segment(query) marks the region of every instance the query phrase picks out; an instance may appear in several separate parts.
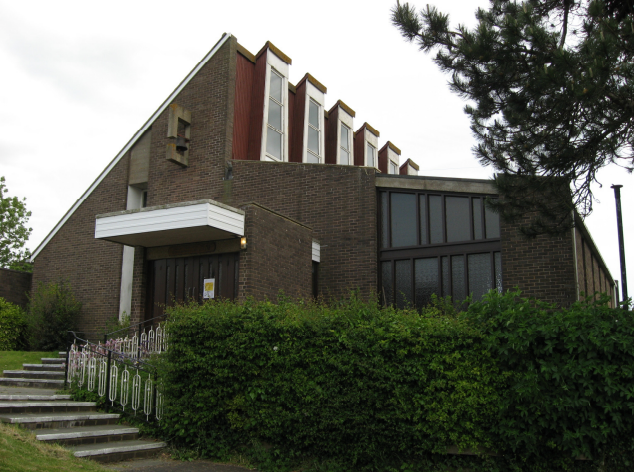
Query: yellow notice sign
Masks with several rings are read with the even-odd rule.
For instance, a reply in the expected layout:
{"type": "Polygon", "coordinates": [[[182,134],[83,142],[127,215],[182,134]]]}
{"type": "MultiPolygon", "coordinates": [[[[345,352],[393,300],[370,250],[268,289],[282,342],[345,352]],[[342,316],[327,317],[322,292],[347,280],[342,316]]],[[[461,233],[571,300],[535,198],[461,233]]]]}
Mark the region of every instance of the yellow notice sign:
{"type": "Polygon", "coordinates": [[[206,299],[212,299],[214,298],[215,290],[215,279],[204,279],[204,285],[203,298],[206,299]]]}

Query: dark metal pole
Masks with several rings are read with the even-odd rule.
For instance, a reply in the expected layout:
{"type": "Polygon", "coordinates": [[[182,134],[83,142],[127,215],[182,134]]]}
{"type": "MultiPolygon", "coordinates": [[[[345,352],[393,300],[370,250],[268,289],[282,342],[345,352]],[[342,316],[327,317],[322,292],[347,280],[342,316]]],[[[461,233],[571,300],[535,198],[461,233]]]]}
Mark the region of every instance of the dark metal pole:
{"type": "Polygon", "coordinates": [[[624,243],[623,230],[621,206],[620,189],[623,185],[612,185],[611,187],[614,191],[616,203],[617,219],[620,258],[621,274],[621,279],[622,297],[624,304],[623,309],[627,310],[628,308],[627,304],[628,300],[626,272],[626,264],[624,250],[624,243]]]}

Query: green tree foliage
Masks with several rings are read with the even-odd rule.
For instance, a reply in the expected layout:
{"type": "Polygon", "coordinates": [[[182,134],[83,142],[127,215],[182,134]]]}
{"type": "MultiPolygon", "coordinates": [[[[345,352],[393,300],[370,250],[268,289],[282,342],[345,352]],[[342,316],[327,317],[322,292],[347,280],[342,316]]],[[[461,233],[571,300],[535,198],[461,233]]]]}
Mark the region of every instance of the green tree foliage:
{"type": "Polygon", "coordinates": [[[461,25],[451,29],[448,16],[429,5],[418,13],[412,5],[397,3],[392,10],[392,22],[407,40],[415,42],[424,52],[437,51],[434,61],[442,71],[451,74],[450,89],[469,102],[464,111],[470,116],[472,130],[478,142],[473,151],[482,164],[492,166],[500,173],[495,181],[500,194],[506,197],[493,204],[507,222],[532,213],[532,224],[524,230],[528,235],[561,233],[572,226],[571,211],[575,207],[584,218],[592,211],[593,199],[591,185],[597,184],[597,172],[606,165],[617,164],[631,172],[634,165],[634,30],[632,2],[628,0],[491,0],[489,9],[477,9],[478,26],[471,30],[461,25]],[[522,176],[518,180],[507,176],[522,176]]]}
{"type": "Polygon", "coordinates": [[[436,307],[423,311],[382,309],[375,303],[363,303],[354,298],[335,307],[298,303],[218,303],[172,307],[168,327],[170,337],[160,380],[164,386],[166,403],[162,427],[166,438],[209,457],[226,458],[233,449],[247,453],[262,471],[426,471],[467,470],[478,472],[629,471],[634,463],[634,315],[607,306],[607,297],[599,301],[589,300],[564,310],[532,300],[520,299],[520,292],[500,294],[493,290],[481,301],[472,303],[466,312],[444,317],[436,307]],[[447,454],[449,446],[480,452],[476,456],[447,454]]]}
{"type": "Polygon", "coordinates": [[[25,329],[26,325],[23,310],[18,306],[5,300],[6,299],[0,297],[0,351],[10,351],[22,349],[26,347],[25,338],[25,329]]]}
{"type": "Polygon", "coordinates": [[[32,350],[47,351],[66,349],[66,345],[68,338],[68,330],[77,330],[77,322],[82,305],[75,297],[70,286],[67,282],[45,284],[39,283],[30,297],[29,309],[26,318],[28,329],[28,340],[32,350]]]}
{"type": "Polygon", "coordinates": [[[30,251],[24,248],[32,229],[26,226],[32,213],[26,209],[25,198],[21,200],[16,197],[9,197],[5,195],[8,191],[5,184],[5,178],[0,176],[0,267],[30,272],[33,268],[28,261],[30,257],[30,251]]]}

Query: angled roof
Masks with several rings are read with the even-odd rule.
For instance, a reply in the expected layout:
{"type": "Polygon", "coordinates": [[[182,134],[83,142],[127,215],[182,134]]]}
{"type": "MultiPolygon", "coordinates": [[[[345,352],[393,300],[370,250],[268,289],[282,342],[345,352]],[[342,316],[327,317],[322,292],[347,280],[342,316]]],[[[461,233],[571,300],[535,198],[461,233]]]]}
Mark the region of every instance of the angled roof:
{"type": "Polygon", "coordinates": [[[57,224],[34,251],[30,260],[32,262],[42,250],[80,206],[91,194],[128,151],[145,132],[151,127],[154,122],[199,71],[215,54],[232,35],[229,33],[224,33],[222,37],[210,51],[206,55],[190,72],[154,113],[135,134],[115,157],[89,187],[84,193],[73,205],[60,220],[57,224]]]}

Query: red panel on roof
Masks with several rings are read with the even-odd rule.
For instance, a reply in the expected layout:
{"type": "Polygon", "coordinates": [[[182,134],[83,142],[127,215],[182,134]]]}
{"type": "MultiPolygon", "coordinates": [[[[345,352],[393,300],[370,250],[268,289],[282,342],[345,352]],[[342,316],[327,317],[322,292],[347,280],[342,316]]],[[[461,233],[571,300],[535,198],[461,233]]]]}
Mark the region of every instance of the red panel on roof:
{"type": "Polygon", "coordinates": [[[249,139],[249,129],[252,101],[253,80],[255,65],[247,59],[241,54],[237,53],[235,98],[234,105],[233,150],[233,159],[246,160],[248,151],[249,139]]]}

